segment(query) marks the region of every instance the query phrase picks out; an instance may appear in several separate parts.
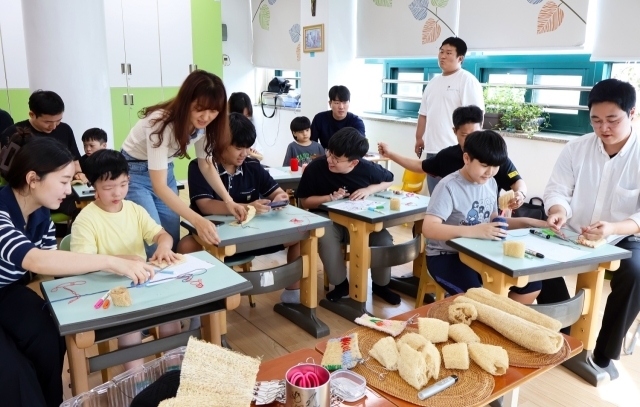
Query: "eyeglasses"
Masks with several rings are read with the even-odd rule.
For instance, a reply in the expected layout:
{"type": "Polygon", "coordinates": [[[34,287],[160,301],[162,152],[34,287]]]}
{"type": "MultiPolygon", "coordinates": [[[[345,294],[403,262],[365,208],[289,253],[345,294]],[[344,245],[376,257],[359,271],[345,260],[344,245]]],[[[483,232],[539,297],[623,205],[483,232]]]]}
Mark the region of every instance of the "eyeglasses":
{"type": "Polygon", "coordinates": [[[343,160],[338,160],[338,158],[333,154],[329,151],[326,152],[327,160],[330,162],[334,164],[336,164],[350,161],[349,159],[343,160]]]}

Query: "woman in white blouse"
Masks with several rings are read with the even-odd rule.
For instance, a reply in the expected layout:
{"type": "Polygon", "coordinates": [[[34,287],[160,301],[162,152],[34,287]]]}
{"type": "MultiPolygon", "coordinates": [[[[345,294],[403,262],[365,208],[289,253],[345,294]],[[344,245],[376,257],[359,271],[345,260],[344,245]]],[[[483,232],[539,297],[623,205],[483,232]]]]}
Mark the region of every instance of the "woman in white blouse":
{"type": "MultiPolygon", "coordinates": [[[[129,162],[130,174],[130,187],[126,198],[144,207],[153,219],[162,226],[174,238],[174,246],[179,240],[179,225],[181,216],[193,224],[199,237],[209,244],[219,243],[219,239],[214,225],[191,209],[178,196],[172,161],[177,157],[189,157],[187,150],[190,145],[194,145],[199,167],[205,178],[218,195],[222,197],[230,212],[242,221],[246,215],[246,209],[232,201],[212,163],[212,157],[225,148],[230,141],[228,124],[226,91],[220,77],[200,69],[191,73],[185,80],[175,98],[143,109],[140,113],[141,118],[131,131],[122,146],[122,152],[129,162]]],[[[149,258],[153,252],[152,248],[146,248],[149,258]]]]}

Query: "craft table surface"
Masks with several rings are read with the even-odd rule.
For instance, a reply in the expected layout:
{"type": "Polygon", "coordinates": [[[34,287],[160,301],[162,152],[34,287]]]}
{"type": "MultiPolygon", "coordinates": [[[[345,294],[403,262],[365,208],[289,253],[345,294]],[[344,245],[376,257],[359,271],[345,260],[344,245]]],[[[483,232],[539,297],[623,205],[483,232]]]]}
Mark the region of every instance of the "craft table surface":
{"type": "Polygon", "coordinates": [[[366,210],[354,213],[346,210],[333,208],[336,205],[345,202],[345,200],[339,200],[331,202],[323,203],[320,207],[330,213],[336,213],[354,219],[370,223],[387,222],[396,219],[417,214],[425,214],[430,198],[419,194],[408,194],[403,191],[403,195],[397,195],[390,191],[386,191],[370,195],[365,199],[369,201],[374,201],[379,205],[384,205],[384,209],[381,209],[382,213],[366,210]],[[381,195],[390,198],[398,198],[402,201],[400,210],[390,210],[390,199],[382,198],[375,195],[381,195]]]}
{"type": "MultiPolygon", "coordinates": [[[[283,379],[288,369],[300,363],[313,363],[320,364],[323,355],[312,349],[302,349],[263,363],[260,366],[256,381],[262,381],[279,380],[283,379]]],[[[374,390],[367,388],[364,399],[351,403],[344,402],[339,405],[343,406],[382,407],[393,407],[394,405],[379,394],[374,390]]],[[[277,407],[281,407],[285,405],[275,402],[266,406],[277,407]]]]}
{"type": "MultiPolygon", "coordinates": [[[[225,222],[217,227],[218,233],[221,241],[217,246],[222,247],[258,241],[260,248],[271,246],[283,242],[277,242],[272,239],[293,234],[299,234],[299,240],[306,238],[309,230],[327,227],[331,225],[331,221],[325,217],[319,216],[291,205],[279,210],[273,210],[267,213],[256,215],[250,222],[243,226],[233,226],[229,224],[236,220],[233,216],[213,215],[205,216],[206,219],[225,222]]],[[[191,232],[196,234],[196,230],[191,223],[185,220],[180,223],[191,232]]],[[[238,248],[237,252],[247,251],[238,248]]]]}
{"type": "MultiPolygon", "coordinates": [[[[85,183],[80,185],[72,185],[72,189],[77,201],[93,201],[95,198],[95,191],[93,187],[89,188],[85,183]]],[[[181,190],[185,189],[185,185],[181,182],[177,180],[177,190],[181,190]]]]}
{"type": "MultiPolygon", "coordinates": [[[[484,406],[513,390],[521,386],[528,381],[553,368],[558,365],[551,365],[538,368],[523,368],[510,366],[507,370],[506,374],[502,376],[494,376],[495,386],[491,396],[476,406],[484,406]]],[[[420,317],[427,317],[428,311],[433,305],[432,303],[390,318],[394,320],[401,320],[405,321],[417,315],[420,317]]],[[[569,344],[570,350],[570,358],[580,353],[583,347],[582,342],[570,336],[563,335],[569,344]]],[[[382,392],[379,392],[386,398],[397,406],[406,407],[415,405],[382,392]]],[[[321,353],[325,352],[328,339],[317,343],[315,349],[321,353]]],[[[441,301],[452,302],[456,296],[451,296],[441,301]]]]}
{"type": "Polygon", "coordinates": [[[298,171],[291,171],[291,167],[287,166],[285,167],[269,167],[269,169],[278,170],[285,174],[278,174],[272,177],[279,185],[283,190],[292,189],[297,189],[303,172],[300,166],[298,171]]]}
{"type": "MultiPolygon", "coordinates": [[[[584,256],[570,261],[561,262],[545,258],[514,258],[503,255],[502,242],[489,240],[466,238],[458,238],[447,241],[447,245],[511,277],[530,276],[529,281],[535,281],[551,277],[546,275],[535,277],[539,274],[583,266],[590,266],[631,257],[631,252],[609,244],[593,249],[580,245],[569,243],[557,238],[553,237],[546,242],[567,245],[572,248],[581,250],[585,252],[584,256]]],[[[507,240],[518,240],[518,236],[529,234],[529,229],[510,230],[507,240]]],[[[567,237],[575,240],[577,233],[566,232],[567,237]]]]}
{"type": "Polygon", "coordinates": [[[239,274],[225,265],[207,252],[202,251],[190,254],[212,264],[205,274],[194,275],[193,280],[201,279],[204,287],[200,288],[179,279],[147,287],[138,287],[130,288],[131,279],[102,271],[81,275],[52,280],[41,283],[42,292],[61,334],[66,335],[100,329],[142,320],[171,313],[220,300],[252,288],[251,284],[239,274]],[[54,289],[70,283],[84,281],[82,285],[75,285],[68,287],[80,295],[109,290],[118,286],[128,287],[132,302],[131,307],[117,307],[112,304],[108,309],[95,309],[94,305],[105,293],[83,296],[70,303],[72,299],[50,303],[52,301],[75,296],[65,288],[54,289]]]}

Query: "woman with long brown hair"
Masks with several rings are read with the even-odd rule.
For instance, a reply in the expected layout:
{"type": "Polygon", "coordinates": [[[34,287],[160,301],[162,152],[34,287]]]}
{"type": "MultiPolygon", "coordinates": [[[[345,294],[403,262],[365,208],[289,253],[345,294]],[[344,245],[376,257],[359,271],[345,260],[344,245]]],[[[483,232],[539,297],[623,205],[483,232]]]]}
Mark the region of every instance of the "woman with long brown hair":
{"type": "MultiPolygon", "coordinates": [[[[174,246],[179,240],[179,224],[181,216],[193,224],[200,238],[210,244],[218,243],[219,239],[213,224],[195,212],[178,197],[176,181],[173,170],[173,158],[189,157],[187,150],[189,146],[194,145],[199,168],[207,181],[218,195],[222,197],[229,210],[239,219],[243,219],[247,212],[242,206],[233,202],[212,163],[212,157],[223,151],[230,141],[228,123],[226,90],[220,78],[213,74],[202,70],[195,70],[185,80],[175,98],[140,110],[141,119],[131,130],[122,147],[122,152],[129,162],[130,184],[129,191],[126,198],[144,207],[153,219],[162,226],[174,238],[174,246]]],[[[147,247],[147,253],[149,257],[153,254],[153,250],[147,247]]]]}

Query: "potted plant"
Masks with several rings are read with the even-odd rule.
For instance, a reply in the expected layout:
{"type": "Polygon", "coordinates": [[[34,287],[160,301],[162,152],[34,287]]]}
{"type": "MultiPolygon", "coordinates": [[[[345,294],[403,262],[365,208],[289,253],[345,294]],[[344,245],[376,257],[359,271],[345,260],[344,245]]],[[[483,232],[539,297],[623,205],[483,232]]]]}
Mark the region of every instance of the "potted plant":
{"type": "Polygon", "coordinates": [[[549,121],[548,114],[544,112],[543,107],[524,102],[514,105],[503,114],[500,120],[502,127],[508,131],[523,132],[530,136],[543,128],[549,127],[549,121]]]}
{"type": "Polygon", "coordinates": [[[506,110],[518,102],[513,88],[509,86],[488,86],[484,90],[485,111],[483,129],[496,129],[501,128],[501,118],[506,110]]]}

